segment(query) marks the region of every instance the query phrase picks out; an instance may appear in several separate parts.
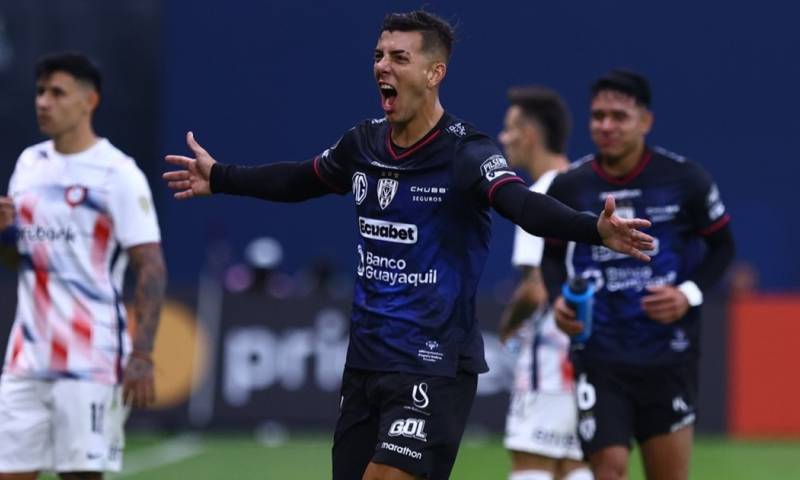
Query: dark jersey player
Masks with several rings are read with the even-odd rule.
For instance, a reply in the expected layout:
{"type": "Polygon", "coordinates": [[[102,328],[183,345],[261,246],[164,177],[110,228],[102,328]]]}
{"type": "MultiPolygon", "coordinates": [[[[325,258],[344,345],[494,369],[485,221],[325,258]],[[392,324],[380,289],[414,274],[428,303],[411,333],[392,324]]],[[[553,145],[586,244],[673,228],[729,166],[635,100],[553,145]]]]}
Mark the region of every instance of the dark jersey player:
{"type": "MultiPolygon", "coordinates": [[[[575,163],[570,170],[556,178],[547,193],[579,211],[600,211],[608,198],[616,198],[617,214],[623,217],[643,216],[653,223],[649,232],[657,239],[650,263],[645,265],[603,247],[580,243],[559,246],[551,242],[546,249],[543,270],[549,291],[558,293],[566,273],[591,279],[596,289],[591,335],[585,344],[572,344],[579,412],[578,431],[584,453],[592,464],[595,478],[616,479],[626,478],[630,441],[634,438],[639,442],[648,479],[687,479],[697,392],[699,309],[704,291],[720,278],[732,259],[734,246],[728,223],[729,218],[713,180],[697,163],[665,150],[646,146],[645,137],[652,125],[649,82],[637,73],[615,70],[597,80],[592,87],[590,131],[598,152],[575,163]]],[[[569,334],[576,334],[582,328],[561,296],[555,302],[557,323],[569,334]]]]}
{"type": "Polygon", "coordinates": [[[488,249],[490,229],[489,206],[534,233],[606,245],[646,260],[640,249],[652,248],[652,238],[634,229],[650,225],[646,221],[617,218],[611,201],[599,218],[575,212],[548,197],[531,193],[512,171],[491,139],[443,110],[437,92],[446,72],[453,36],[452,28],[442,19],[423,11],[386,16],[375,51],[374,68],[385,118],[358,123],[333,146],[312,160],[298,163],[276,163],[252,168],[220,165],[188,135],[187,140],[196,158],[168,155],[167,160],[185,169],[164,174],[179,199],[218,192],[245,195],[276,201],[300,201],[332,193],[352,193],[360,239],[354,250],[358,263],[349,346],[333,450],[333,479],[448,479],[476,388],[477,374],[487,370],[474,309],[475,292],[488,249]]]}

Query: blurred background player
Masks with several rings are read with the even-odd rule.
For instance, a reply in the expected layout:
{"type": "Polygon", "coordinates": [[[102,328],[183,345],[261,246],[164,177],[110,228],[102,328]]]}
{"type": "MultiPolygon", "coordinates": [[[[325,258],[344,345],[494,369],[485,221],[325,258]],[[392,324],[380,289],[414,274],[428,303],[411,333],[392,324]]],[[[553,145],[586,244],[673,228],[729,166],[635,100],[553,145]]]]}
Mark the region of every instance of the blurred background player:
{"type": "Polygon", "coordinates": [[[43,470],[56,471],[64,479],[101,479],[104,471],[120,471],[124,443],[123,426],[129,404],[139,408],[154,401],[152,352],[166,280],[157,219],[147,181],[135,162],[93,131],[92,118],[101,96],[101,74],[88,58],[75,52],[46,56],[36,66],[36,114],[41,132],[51,139],[23,150],[11,178],[8,197],[0,197],[0,229],[3,233],[3,258],[18,270],[17,310],[8,345],[0,388],[0,479],[33,479],[43,470]],[[132,351],[121,296],[123,277],[129,259],[137,278],[134,302],[138,322],[132,351]]]}
{"type": "Polygon", "coordinates": [[[179,199],[225,192],[276,201],[296,202],[332,193],[353,194],[360,238],[354,250],[359,260],[341,402],[333,449],[333,478],[337,480],[425,479],[448,479],[477,389],[477,375],[488,370],[474,308],[477,284],[487,256],[491,226],[490,207],[531,232],[607,244],[647,260],[639,249],[651,246],[651,237],[635,230],[649,224],[640,220],[623,220],[614,215],[611,200],[600,218],[570,210],[549,197],[529,191],[488,136],[443,110],[438,91],[445,77],[452,47],[453,29],[446,21],[424,10],[386,15],[374,53],[374,73],[384,117],[359,123],[331,147],[312,160],[246,167],[218,164],[188,133],[187,142],[196,158],[172,155],[166,159],[184,169],[163,175],[179,199]]]}
{"type": "Polygon", "coordinates": [[[579,411],[578,428],[584,454],[589,458],[596,479],[626,479],[631,439],[638,441],[648,479],[687,479],[688,475],[698,384],[699,316],[704,292],[720,279],[734,256],[734,246],[727,214],[714,181],[699,164],[668,151],[647,146],[645,139],[653,124],[649,82],[639,74],[615,69],[592,84],[590,132],[598,152],[581,160],[555,179],[547,193],[580,211],[598,211],[607,199],[615,197],[621,217],[643,216],[653,223],[648,231],[657,239],[652,262],[646,266],[602,247],[581,244],[559,245],[547,243],[543,265],[544,278],[551,297],[558,296],[554,306],[559,327],[572,336],[583,330],[572,309],[558,293],[566,277],[579,275],[593,282],[596,289],[591,336],[585,344],[572,343],[579,411]]]}
{"type": "MultiPolygon", "coordinates": [[[[506,426],[505,446],[511,453],[511,480],[551,480],[555,478],[573,480],[592,479],[591,472],[582,461],[582,455],[576,433],[577,416],[571,363],[569,359],[569,338],[557,328],[542,279],[540,269],[544,240],[516,227],[512,260],[513,265],[521,270],[522,277],[501,319],[500,336],[504,342],[513,335],[520,345],[506,426]]],[[[511,167],[526,170],[534,182],[530,190],[545,193],[556,174],[569,166],[565,151],[570,122],[568,110],[559,95],[550,89],[535,86],[512,88],[508,95],[510,105],[506,112],[503,131],[498,136],[511,167]]]]}

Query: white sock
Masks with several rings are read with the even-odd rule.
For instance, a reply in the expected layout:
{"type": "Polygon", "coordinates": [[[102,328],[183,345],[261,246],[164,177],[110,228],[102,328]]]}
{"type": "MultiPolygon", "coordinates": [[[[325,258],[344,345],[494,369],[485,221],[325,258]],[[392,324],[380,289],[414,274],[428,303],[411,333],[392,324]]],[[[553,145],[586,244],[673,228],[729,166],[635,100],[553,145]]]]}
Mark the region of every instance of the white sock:
{"type": "Polygon", "coordinates": [[[553,480],[553,475],[551,472],[540,470],[521,470],[517,471],[512,471],[509,476],[509,480],[553,480]]]}
{"type": "Polygon", "coordinates": [[[583,467],[571,471],[571,472],[564,477],[564,480],[592,480],[594,479],[593,475],[591,471],[588,467],[583,467]]]}

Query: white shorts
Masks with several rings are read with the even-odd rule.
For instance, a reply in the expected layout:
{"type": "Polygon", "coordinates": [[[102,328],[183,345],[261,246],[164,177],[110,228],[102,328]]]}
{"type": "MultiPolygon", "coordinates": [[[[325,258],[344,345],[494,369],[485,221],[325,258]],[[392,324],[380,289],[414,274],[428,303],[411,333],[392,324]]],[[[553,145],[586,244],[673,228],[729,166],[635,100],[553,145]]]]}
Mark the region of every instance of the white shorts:
{"type": "Polygon", "coordinates": [[[122,402],[121,386],[101,384],[88,381],[63,379],[51,381],[15,377],[7,374],[0,377],[0,471],[8,473],[38,471],[70,472],[83,471],[91,472],[120,471],[122,464],[122,452],[124,444],[124,424],[128,411],[122,402]]]}
{"type": "Polygon", "coordinates": [[[577,413],[576,401],[573,393],[549,393],[524,391],[512,393],[511,402],[506,422],[506,431],[504,441],[505,449],[535,454],[558,459],[567,458],[575,460],[582,460],[582,454],[576,433],[577,413]]]}

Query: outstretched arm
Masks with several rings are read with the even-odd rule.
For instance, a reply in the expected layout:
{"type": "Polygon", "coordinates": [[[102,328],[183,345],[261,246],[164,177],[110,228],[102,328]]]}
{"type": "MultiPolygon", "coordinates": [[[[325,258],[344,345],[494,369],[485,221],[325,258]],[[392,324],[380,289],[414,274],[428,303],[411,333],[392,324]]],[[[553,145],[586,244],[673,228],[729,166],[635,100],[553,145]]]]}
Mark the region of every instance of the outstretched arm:
{"type": "Polygon", "coordinates": [[[151,404],[155,398],[152,353],[166,285],[166,270],[160,245],[155,242],[131,247],[128,251],[131,261],[131,266],[136,275],[136,289],[134,303],[137,321],[132,354],[125,371],[123,395],[125,402],[139,408],[151,404]]]}
{"type": "Polygon", "coordinates": [[[653,249],[654,238],[636,229],[649,227],[651,222],[641,219],[623,219],[615,215],[615,202],[611,196],[606,199],[604,211],[597,217],[584,213],[578,212],[549,196],[529,191],[523,184],[514,182],[500,186],[494,196],[493,207],[502,215],[532,234],[538,236],[585,243],[604,245],[611,249],[634,257],[643,261],[649,261],[650,257],[642,252],[653,249]]]}
{"type": "Polygon", "coordinates": [[[168,187],[176,191],[175,198],[185,199],[219,193],[248,196],[274,201],[289,202],[297,202],[331,193],[331,188],[321,181],[315,171],[313,161],[299,162],[284,162],[254,167],[249,167],[219,164],[194,138],[192,132],[187,133],[187,143],[196,158],[177,155],[169,155],[165,157],[167,162],[183,167],[183,170],[168,172],[162,176],[168,183],[168,187]]]}

